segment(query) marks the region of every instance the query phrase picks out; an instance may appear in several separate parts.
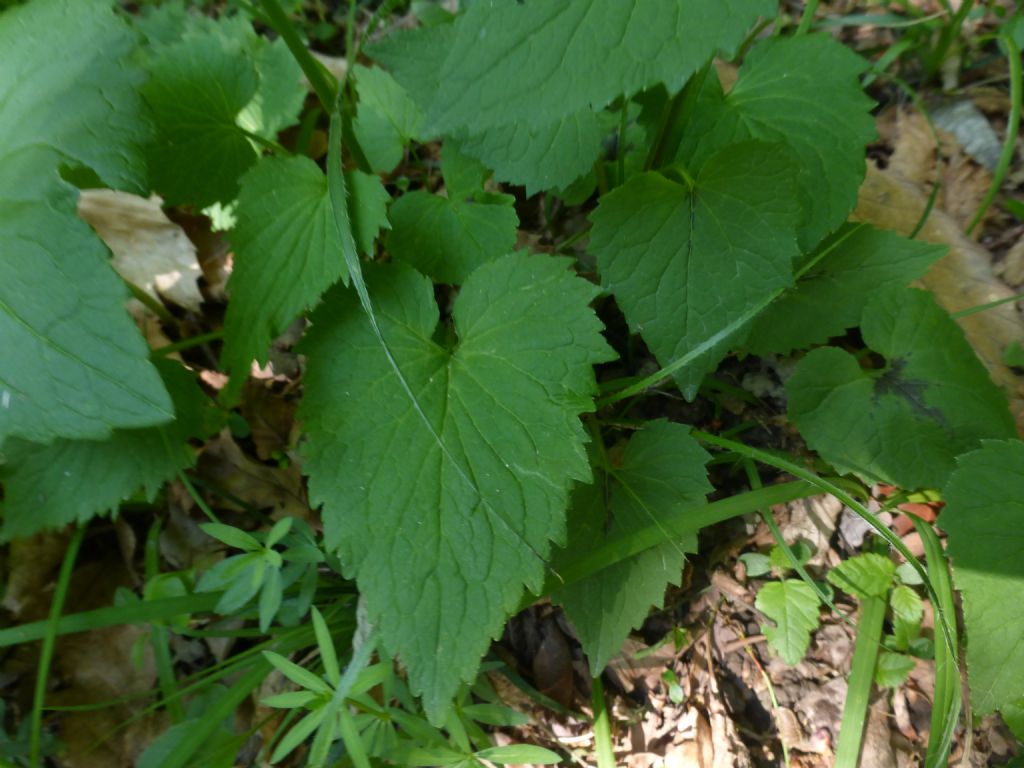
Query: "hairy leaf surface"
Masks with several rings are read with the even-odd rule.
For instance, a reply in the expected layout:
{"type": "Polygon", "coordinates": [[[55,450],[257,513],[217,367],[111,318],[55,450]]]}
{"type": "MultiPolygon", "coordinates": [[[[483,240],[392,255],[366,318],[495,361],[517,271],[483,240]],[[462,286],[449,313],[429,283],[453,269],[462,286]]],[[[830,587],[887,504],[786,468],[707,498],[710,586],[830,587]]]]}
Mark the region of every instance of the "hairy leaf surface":
{"type": "MultiPolygon", "coordinates": [[[[589,551],[633,530],[647,526],[676,511],[701,504],[712,489],[704,466],[710,457],[690,435],[687,427],[665,421],[650,422],[632,437],[621,458],[610,473],[596,471],[594,484],[577,486],[573,494],[567,551],[577,553],[589,551]]],[[[590,577],[555,591],[551,598],[563,605],[578,634],[593,675],[599,675],[613,655],[618,653],[630,630],[641,625],[652,605],[661,606],[667,584],[680,584],[686,554],[697,551],[696,535],[690,534],[681,539],[671,539],[634,557],[615,564],[590,577]]]]}
{"type": "Polygon", "coordinates": [[[643,0],[627,3],[620,0],[568,0],[556,3],[509,0],[490,0],[473,4],[454,24],[453,39],[439,77],[440,85],[430,113],[430,122],[439,133],[461,128],[480,130],[504,124],[525,123],[539,127],[581,110],[602,108],[621,95],[629,96],[660,81],[677,91],[695,71],[719,51],[733,51],[759,16],[773,14],[776,5],[766,0],[643,0]]]}
{"type": "Polygon", "coordinates": [[[759,589],[755,602],[755,607],[775,622],[775,626],[762,623],[761,628],[771,648],[789,665],[795,665],[801,661],[809,646],[811,634],[819,627],[818,598],[814,590],[806,583],[796,579],[767,583],[759,589]]]}
{"type": "Polygon", "coordinates": [[[800,361],[786,385],[790,416],[812,448],[841,472],[854,472],[870,480],[888,482],[905,488],[942,487],[954,468],[954,456],[978,446],[980,439],[1013,436],[1015,430],[1004,393],[992,382],[955,322],[924,291],[895,288],[878,292],[866,305],[860,327],[867,346],[884,357],[888,365],[885,371],[866,372],[852,355],[835,347],[815,350],[800,361]]]}
{"type": "Polygon", "coordinates": [[[744,346],[757,355],[787,354],[794,350],[825,342],[831,337],[841,335],[859,323],[865,303],[879,286],[908,284],[922,275],[931,263],[944,255],[944,247],[902,237],[891,231],[875,229],[867,224],[849,224],[821,243],[807,261],[813,264],[798,280],[795,286],[771,304],[756,318],[744,346]]]}
{"type": "Polygon", "coordinates": [[[1020,701],[1020,681],[1024,679],[1024,602],[1020,598],[1024,591],[1024,445],[1020,440],[985,441],[981,449],[957,458],[957,467],[944,491],[945,505],[937,524],[948,533],[948,553],[952,560],[954,584],[962,595],[967,637],[967,670],[973,710],[983,715],[1020,701]]]}
{"type": "MultiPolygon", "coordinates": [[[[224,367],[236,377],[231,384],[236,392],[253,359],[265,363],[271,340],[285,331],[290,323],[303,311],[312,306],[323,292],[339,279],[349,280],[324,174],[313,161],[304,157],[262,159],[243,179],[237,212],[238,223],[230,236],[236,256],[229,286],[231,296],[225,320],[224,367]]],[[[378,230],[387,225],[386,206],[389,198],[378,178],[355,171],[348,175],[350,217],[357,246],[364,253],[370,253],[378,230]]]]}
{"type": "Polygon", "coordinates": [[[186,442],[216,429],[216,412],[196,384],[194,376],[178,363],[164,360],[157,364],[179,417],[167,425],[147,428],[117,430],[105,441],[57,440],[47,446],[14,439],[3,447],[7,463],[0,463],[0,477],[6,494],[1,504],[0,541],[26,537],[45,529],[57,528],[115,510],[121,502],[140,489],[148,501],[152,501],[160,487],[181,469],[193,464],[196,455],[186,442]]]}
{"type": "Polygon", "coordinates": [[[367,270],[379,326],[415,400],[397,377],[358,303],[340,290],[330,294],[313,317],[313,327],[302,347],[309,360],[300,415],[309,435],[306,466],[313,502],[324,505],[325,542],[339,553],[348,573],[355,576],[386,647],[402,659],[432,721],[440,722],[459,683],[473,679],[483,653],[521,597],[524,585],[539,590],[551,540],[563,539],[565,510],[571,481],[590,479],[579,413],[591,410],[595,385],[591,365],[613,356],[600,335],[600,323],[587,305],[596,289],[567,272],[567,260],[517,254],[481,266],[467,279],[453,309],[455,348],[435,341],[439,315],[430,281],[404,265],[367,270]]]}
{"type": "Polygon", "coordinates": [[[662,366],[706,344],[706,351],[676,374],[676,379],[685,396],[692,399],[703,376],[715,367],[755,309],[792,281],[792,261],[798,254],[795,231],[801,214],[795,194],[795,168],[790,155],[777,145],[747,141],[724,150],[708,161],[691,187],[652,172],[637,176],[604,197],[591,217],[593,224],[589,249],[596,255],[603,286],[614,294],[633,332],[641,334],[662,366]]]}
{"type": "Polygon", "coordinates": [[[873,117],[868,113],[873,104],[860,87],[859,76],[867,68],[867,62],[827,35],[808,35],[788,38],[771,38],[756,45],[745,59],[735,86],[725,96],[715,76],[708,77],[680,146],[679,158],[695,172],[716,152],[731,143],[751,139],[785,142],[799,157],[798,193],[806,216],[799,235],[802,248],[809,250],[844,221],[856,203],[857,191],[864,176],[864,149],[876,136],[873,117]]]}
{"type": "Polygon", "coordinates": [[[172,418],[172,404],[154,368],[148,363],[146,346],[122,305],[128,293],[109,265],[108,251],[76,214],[77,191],[59,177],[60,166],[89,169],[108,185],[140,193],[146,185],[140,146],[150,133],[136,89],[143,74],[128,62],[135,46],[132,34],[104,1],[41,0],[0,14],[0,49],[5,53],[0,75],[0,236],[4,248],[0,264],[0,446],[10,435],[43,442],[58,438],[103,438],[115,428],[155,424],[172,418]]]}

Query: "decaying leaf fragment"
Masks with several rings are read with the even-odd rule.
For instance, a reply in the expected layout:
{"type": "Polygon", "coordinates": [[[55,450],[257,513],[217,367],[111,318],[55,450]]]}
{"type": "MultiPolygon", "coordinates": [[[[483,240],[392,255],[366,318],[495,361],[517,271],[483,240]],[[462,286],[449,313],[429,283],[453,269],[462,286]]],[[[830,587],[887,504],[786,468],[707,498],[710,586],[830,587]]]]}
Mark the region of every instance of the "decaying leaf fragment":
{"type": "MultiPolygon", "coordinates": [[[[180,226],[169,219],[162,210],[162,200],[156,196],[146,198],[114,190],[92,189],[82,191],[78,203],[78,215],[91,225],[113,254],[112,264],[121,276],[156,299],[163,298],[192,312],[199,312],[202,297],[196,281],[201,275],[195,247],[180,226]]],[[[130,308],[137,316],[141,310],[141,305],[134,301],[130,308]]]]}

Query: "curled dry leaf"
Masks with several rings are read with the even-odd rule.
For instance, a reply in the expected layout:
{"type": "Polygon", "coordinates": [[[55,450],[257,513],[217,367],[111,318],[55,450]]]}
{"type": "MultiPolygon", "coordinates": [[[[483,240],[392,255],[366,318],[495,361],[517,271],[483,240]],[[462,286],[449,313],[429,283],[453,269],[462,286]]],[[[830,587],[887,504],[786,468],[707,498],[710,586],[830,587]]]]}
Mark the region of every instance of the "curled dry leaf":
{"type": "MultiPolygon", "coordinates": [[[[170,221],[161,208],[162,200],[155,196],[145,198],[113,190],[94,189],[82,191],[78,204],[78,215],[92,226],[113,253],[113,267],[127,280],[145,291],[155,299],[163,298],[190,311],[198,312],[202,299],[196,280],[201,275],[195,248],[180,226],[170,221]]],[[[139,305],[134,302],[133,314],[139,315],[139,305]]]]}
{"type": "MultiPolygon", "coordinates": [[[[933,210],[918,236],[923,240],[949,246],[949,254],[932,266],[921,282],[947,311],[955,312],[1011,297],[1012,291],[994,275],[990,253],[964,235],[956,222],[940,211],[933,210]]],[[[987,368],[992,379],[1007,392],[1019,432],[1024,435],[1024,380],[1002,362],[1005,346],[1024,337],[1024,320],[1011,302],[959,319],[967,339],[987,368]]],[[[857,219],[907,235],[912,231],[925,208],[926,198],[920,189],[893,172],[879,170],[870,163],[854,214],[857,219]]]]}

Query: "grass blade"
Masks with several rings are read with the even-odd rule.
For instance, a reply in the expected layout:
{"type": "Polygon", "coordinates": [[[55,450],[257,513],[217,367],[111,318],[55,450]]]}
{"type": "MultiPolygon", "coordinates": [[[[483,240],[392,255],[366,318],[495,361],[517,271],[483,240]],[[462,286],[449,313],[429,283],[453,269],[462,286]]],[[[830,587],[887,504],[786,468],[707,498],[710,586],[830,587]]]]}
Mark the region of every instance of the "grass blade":
{"type": "Polygon", "coordinates": [[[63,559],[51,605],[48,619],[44,623],[45,631],[36,679],[30,721],[30,765],[34,768],[39,768],[41,756],[42,711],[48,677],[58,630],[59,619],[68,591],[73,569],[86,529],[84,525],[76,529],[69,543],[63,559]]]}
{"type": "MultiPolygon", "coordinates": [[[[954,733],[961,709],[961,684],[957,661],[958,648],[955,642],[952,650],[944,643],[935,642],[935,682],[929,738],[925,760],[925,768],[938,768],[946,765],[954,733]]],[[[915,516],[909,515],[923,542],[927,567],[943,612],[948,616],[955,616],[954,595],[948,565],[939,540],[931,526],[915,516]]]]}
{"type": "Polygon", "coordinates": [[[836,752],[835,768],[857,768],[864,729],[887,605],[887,601],[882,597],[870,596],[861,600],[861,607],[853,659],[836,752]]]}

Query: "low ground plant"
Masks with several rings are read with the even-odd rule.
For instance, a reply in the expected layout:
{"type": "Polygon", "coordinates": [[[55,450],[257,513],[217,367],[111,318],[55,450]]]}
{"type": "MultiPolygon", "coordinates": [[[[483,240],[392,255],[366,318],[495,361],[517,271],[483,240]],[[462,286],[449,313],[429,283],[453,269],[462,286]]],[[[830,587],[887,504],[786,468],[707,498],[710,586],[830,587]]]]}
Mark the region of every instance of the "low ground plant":
{"type": "Polygon", "coordinates": [[[413,3],[415,24],[392,24],[392,2],[349,14],[345,75],[337,80],[313,54],[278,0],[202,15],[170,2],[128,16],[101,0],[29,0],[0,14],[0,427],[3,541],[75,524],[117,512],[126,501],[153,502],[170,482],[189,490],[212,519],[203,527],[227,556],[202,572],[148,573],[148,587],[106,612],[60,616],[76,548],[70,548],[48,622],[0,630],[3,645],[43,640],[36,704],[19,755],[39,764],[48,663],[56,635],[121,622],[149,622],[163,668],[158,705],[172,711],[174,725],[146,751],[140,766],[230,765],[249,734],[235,734],[230,713],[275,670],[295,685],[265,700],[288,715],[262,754],[273,763],[307,743],[309,764],[469,765],[558,761],[539,746],[492,746],[484,727],[520,723],[480,675],[482,660],[512,614],[543,596],[565,609],[595,677],[680,575],[703,527],[811,494],[832,493],[876,529],[879,545],[815,581],[785,541],[767,559],[758,601],[772,649],[795,664],[837,589],[858,598],[860,632],[836,765],[855,765],[871,683],[897,685],[915,655],[934,655],[939,667],[926,765],[944,765],[961,711],[959,646],[963,644],[973,714],[1024,709],[1024,609],[1016,597],[1024,580],[1024,452],[1006,401],[952,318],[927,292],[911,287],[944,249],[849,220],[876,128],[862,83],[869,64],[826,34],[777,23],[775,1],[478,0],[454,14],[441,4],[413,3]],[[123,306],[128,292],[99,237],[75,214],[79,190],[100,187],[161,196],[166,205],[207,212],[225,226],[235,258],[222,331],[151,350],[123,306]],[[301,317],[302,392],[296,453],[323,530],[289,517],[245,530],[219,522],[189,480],[200,442],[236,422],[244,379],[301,317]],[[744,439],[752,424],[713,434],[657,412],[661,397],[707,398],[720,364],[738,358],[795,361],[784,385],[789,417],[811,451],[788,455],[744,439]],[[194,683],[177,682],[167,638],[209,612],[253,622],[247,646],[194,683]],[[940,491],[946,552],[923,523],[924,564],[864,504],[870,485],[940,491]],[[218,392],[199,379],[186,353],[213,338],[226,383],[218,392]],[[750,488],[723,496],[709,480],[709,462],[745,465],[750,488]],[[922,599],[931,602],[936,633],[921,635],[922,599]],[[737,62],[735,82],[722,83],[715,60],[737,62]],[[541,222],[523,221],[526,200],[538,201],[541,222]],[[961,594],[964,624],[957,627],[953,587],[961,594]]]}

